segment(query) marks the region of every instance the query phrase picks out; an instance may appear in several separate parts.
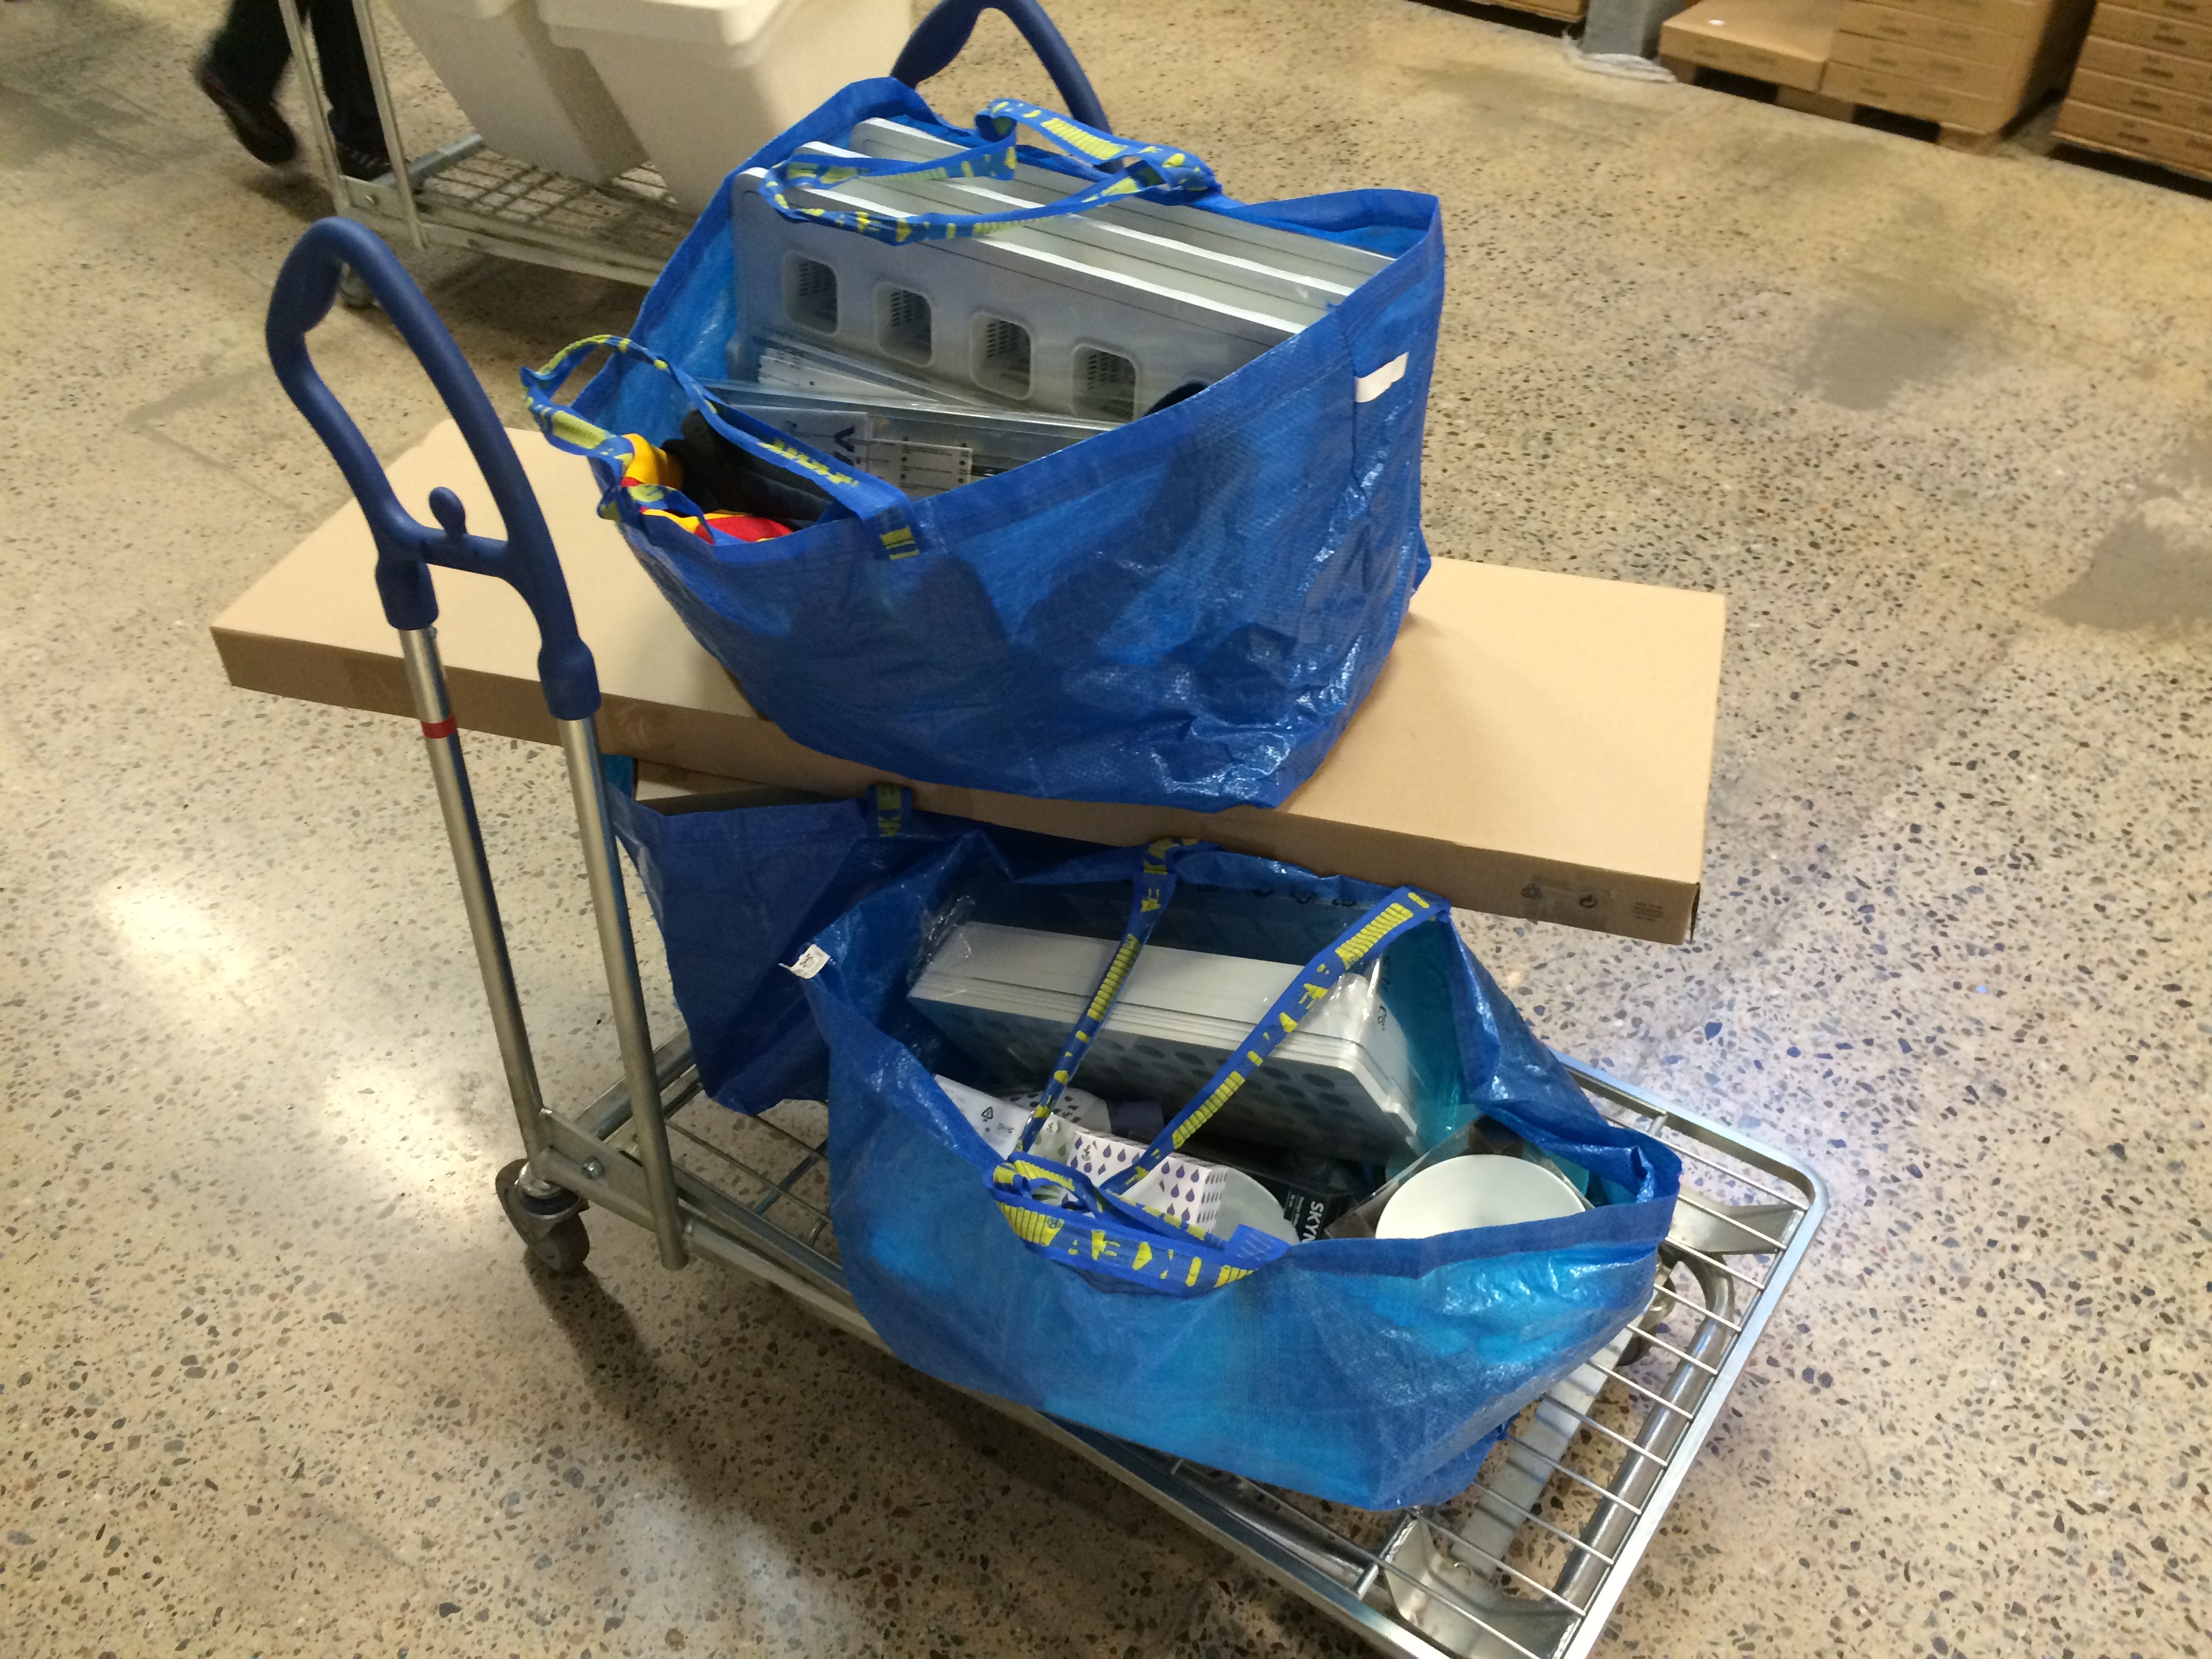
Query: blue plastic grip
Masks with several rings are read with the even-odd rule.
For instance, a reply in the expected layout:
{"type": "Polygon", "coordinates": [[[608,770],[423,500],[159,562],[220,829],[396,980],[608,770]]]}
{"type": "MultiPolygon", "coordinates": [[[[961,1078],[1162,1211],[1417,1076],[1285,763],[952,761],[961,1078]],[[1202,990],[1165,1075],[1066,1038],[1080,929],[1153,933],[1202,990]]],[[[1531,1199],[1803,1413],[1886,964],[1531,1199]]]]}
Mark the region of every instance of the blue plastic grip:
{"type": "Polygon", "coordinates": [[[388,621],[400,630],[428,628],[438,614],[428,566],[433,564],[499,578],[515,588],[529,605],[540,633],[538,671],[548,708],[559,720],[589,719],[601,702],[593,658],[578,634],[565,580],[534,492],[482,386],[421,290],[381,240],[362,225],[332,216],[310,225],[287,257],[272,290],[266,328],[267,348],[278,381],[330,451],[363,509],[378,550],[376,581],[388,621]],[[433,491],[429,505],[438,526],[422,525],[400,505],[379,459],[311,362],[305,337],[327,315],[346,266],[361,277],[415,354],[460,429],[484,477],[506,528],[504,542],[468,532],[460,501],[446,489],[433,491]]]}
{"type": "Polygon", "coordinates": [[[941,0],[916,27],[890,72],[895,79],[912,88],[948,67],[964,47],[982,10],[992,8],[1005,15],[1028,42],[1048,72],[1068,113],[1082,124],[1108,133],[1114,131],[1089,81],[1062,35],[1036,0],[941,0]]]}

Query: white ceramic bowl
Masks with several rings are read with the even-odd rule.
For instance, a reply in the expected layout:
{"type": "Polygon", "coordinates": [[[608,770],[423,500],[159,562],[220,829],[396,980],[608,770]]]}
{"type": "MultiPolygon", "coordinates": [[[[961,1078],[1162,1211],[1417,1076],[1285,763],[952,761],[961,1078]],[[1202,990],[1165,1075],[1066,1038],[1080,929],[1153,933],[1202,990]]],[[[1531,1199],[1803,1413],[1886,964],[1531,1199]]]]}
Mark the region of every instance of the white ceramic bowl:
{"type": "Polygon", "coordinates": [[[1385,1206],[1376,1228],[1378,1238],[1418,1238],[1480,1227],[1504,1225],[1571,1216],[1587,1206],[1568,1182],[1534,1162],[1510,1156],[1470,1155],[1447,1159],[1414,1176],[1385,1206]]]}

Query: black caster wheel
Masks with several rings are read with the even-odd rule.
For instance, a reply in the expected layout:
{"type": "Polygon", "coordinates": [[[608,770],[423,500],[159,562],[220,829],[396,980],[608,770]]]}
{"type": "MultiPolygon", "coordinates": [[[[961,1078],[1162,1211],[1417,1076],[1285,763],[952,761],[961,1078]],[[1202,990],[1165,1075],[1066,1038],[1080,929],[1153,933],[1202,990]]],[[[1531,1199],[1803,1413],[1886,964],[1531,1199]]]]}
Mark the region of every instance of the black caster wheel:
{"type": "Polygon", "coordinates": [[[565,1275],[580,1271],[590,1250],[590,1237],[580,1217],[586,1202],[574,1194],[556,1188],[541,1195],[531,1193],[521,1182],[526,1163],[519,1159],[504,1167],[495,1178],[495,1192],[505,1213],[535,1261],[552,1274],[565,1275]]]}
{"type": "Polygon", "coordinates": [[[580,1273],[589,1255],[591,1244],[589,1234],[580,1217],[569,1216],[527,1244],[530,1256],[549,1273],[559,1277],[580,1273]]]}
{"type": "Polygon", "coordinates": [[[342,268],[338,286],[338,298],[344,306],[355,311],[373,308],[375,303],[374,295],[368,284],[349,265],[342,268]]]}

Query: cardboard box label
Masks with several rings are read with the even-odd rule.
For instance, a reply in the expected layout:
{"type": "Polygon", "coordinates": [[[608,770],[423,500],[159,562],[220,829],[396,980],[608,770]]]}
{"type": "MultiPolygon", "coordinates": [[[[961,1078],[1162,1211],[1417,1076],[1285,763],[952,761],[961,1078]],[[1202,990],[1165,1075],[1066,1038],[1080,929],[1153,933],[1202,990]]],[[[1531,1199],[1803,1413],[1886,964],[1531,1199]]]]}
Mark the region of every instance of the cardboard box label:
{"type": "Polygon", "coordinates": [[[1955,126],[1976,133],[1999,132],[2014,112],[2013,107],[1996,100],[1931,85],[1852,64],[1831,62],[1820,89],[1826,95],[1955,126]]]}
{"type": "Polygon", "coordinates": [[[1846,0],[1838,17],[1838,37],[1855,35],[1954,54],[1980,63],[2010,64],[2022,53],[2023,37],[1871,0],[1846,0]]]}
{"type": "Polygon", "coordinates": [[[2212,94],[2212,62],[2191,60],[2149,49],[2092,37],[2084,46],[2079,62],[2082,70],[2156,87],[2185,95],[2212,94]]]}
{"type": "Polygon", "coordinates": [[[1915,81],[1996,100],[2017,95],[2019,72],[2009,65],[1979,64],[1964,58],[1923,48],[1859,36],[1838,34],[1831,62],[1880,70],[1915,81]]]}
{"type": "Polygon", "coordinates": [[[2212,96],[2188,94],[2085,70],[2077,73],[2069,94],[2070,98],[2103,109],[2143,117],[2182,128],[2212,133],[2212,96]]]}
{"type": "Polygon", "coordinates": [[[2193,24],[2173,18],[2101,3],[2097,9],[2091,29],[2092,38],[2153,49],[2199,61],[2212,61],[2212,26],[2193,24]]]}

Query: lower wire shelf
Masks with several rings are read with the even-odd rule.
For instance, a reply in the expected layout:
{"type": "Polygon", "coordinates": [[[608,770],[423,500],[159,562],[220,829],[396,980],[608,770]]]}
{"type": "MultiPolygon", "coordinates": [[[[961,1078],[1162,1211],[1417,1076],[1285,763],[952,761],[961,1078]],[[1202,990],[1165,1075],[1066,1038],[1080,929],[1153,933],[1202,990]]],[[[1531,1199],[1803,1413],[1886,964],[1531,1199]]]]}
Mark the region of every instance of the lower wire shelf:
{"type": "MultiPolygon", "coordinates": [[[[589,183],[491,151],[473,133],[410,162],[416,217],[425,241],[641,285],[653,282],[694,222],[668,196],[656,172],[641,166],[604,184],[589,183]]],[[[409,227],[398,179],[389,174],[376,181],[346,179],[339,210],[396,240],[405,240],[409,227]]]]}
{"type": "MultiPolygon", "coordinates": [[[[1669,1145],[1684,1160],[1682,1193],[1649,1310],[1603,1350],[1521,1413],[1472,1486],[1450,1503],[1389,1512],[1360,1510],[1252,1482],[994,1399],[986,1402],[1059,1441],[1248,1561],[1386,1653],[1441,1659],[1582,1659],[1591,1652],[1820,1224],[1827,1200],[1818,1176],[1790,1157],[1567,1060],[1564,1062],[1604,1114],[1669,1145]]],[[[675,1039],[655,1056],[690,1246],[786,1290],[833,1324],[881,1346],[845,1289],[830,1209],[826,1107],[792,1101],[751,1118],[705,1106],[686,1039],[675,1039]]],[[[641,1173],[631,1150],[627,1092],[619,1085],[569,1119],[553,1116],[549,1174],[604,1208],[649,1226],[641,1173]]]]}

